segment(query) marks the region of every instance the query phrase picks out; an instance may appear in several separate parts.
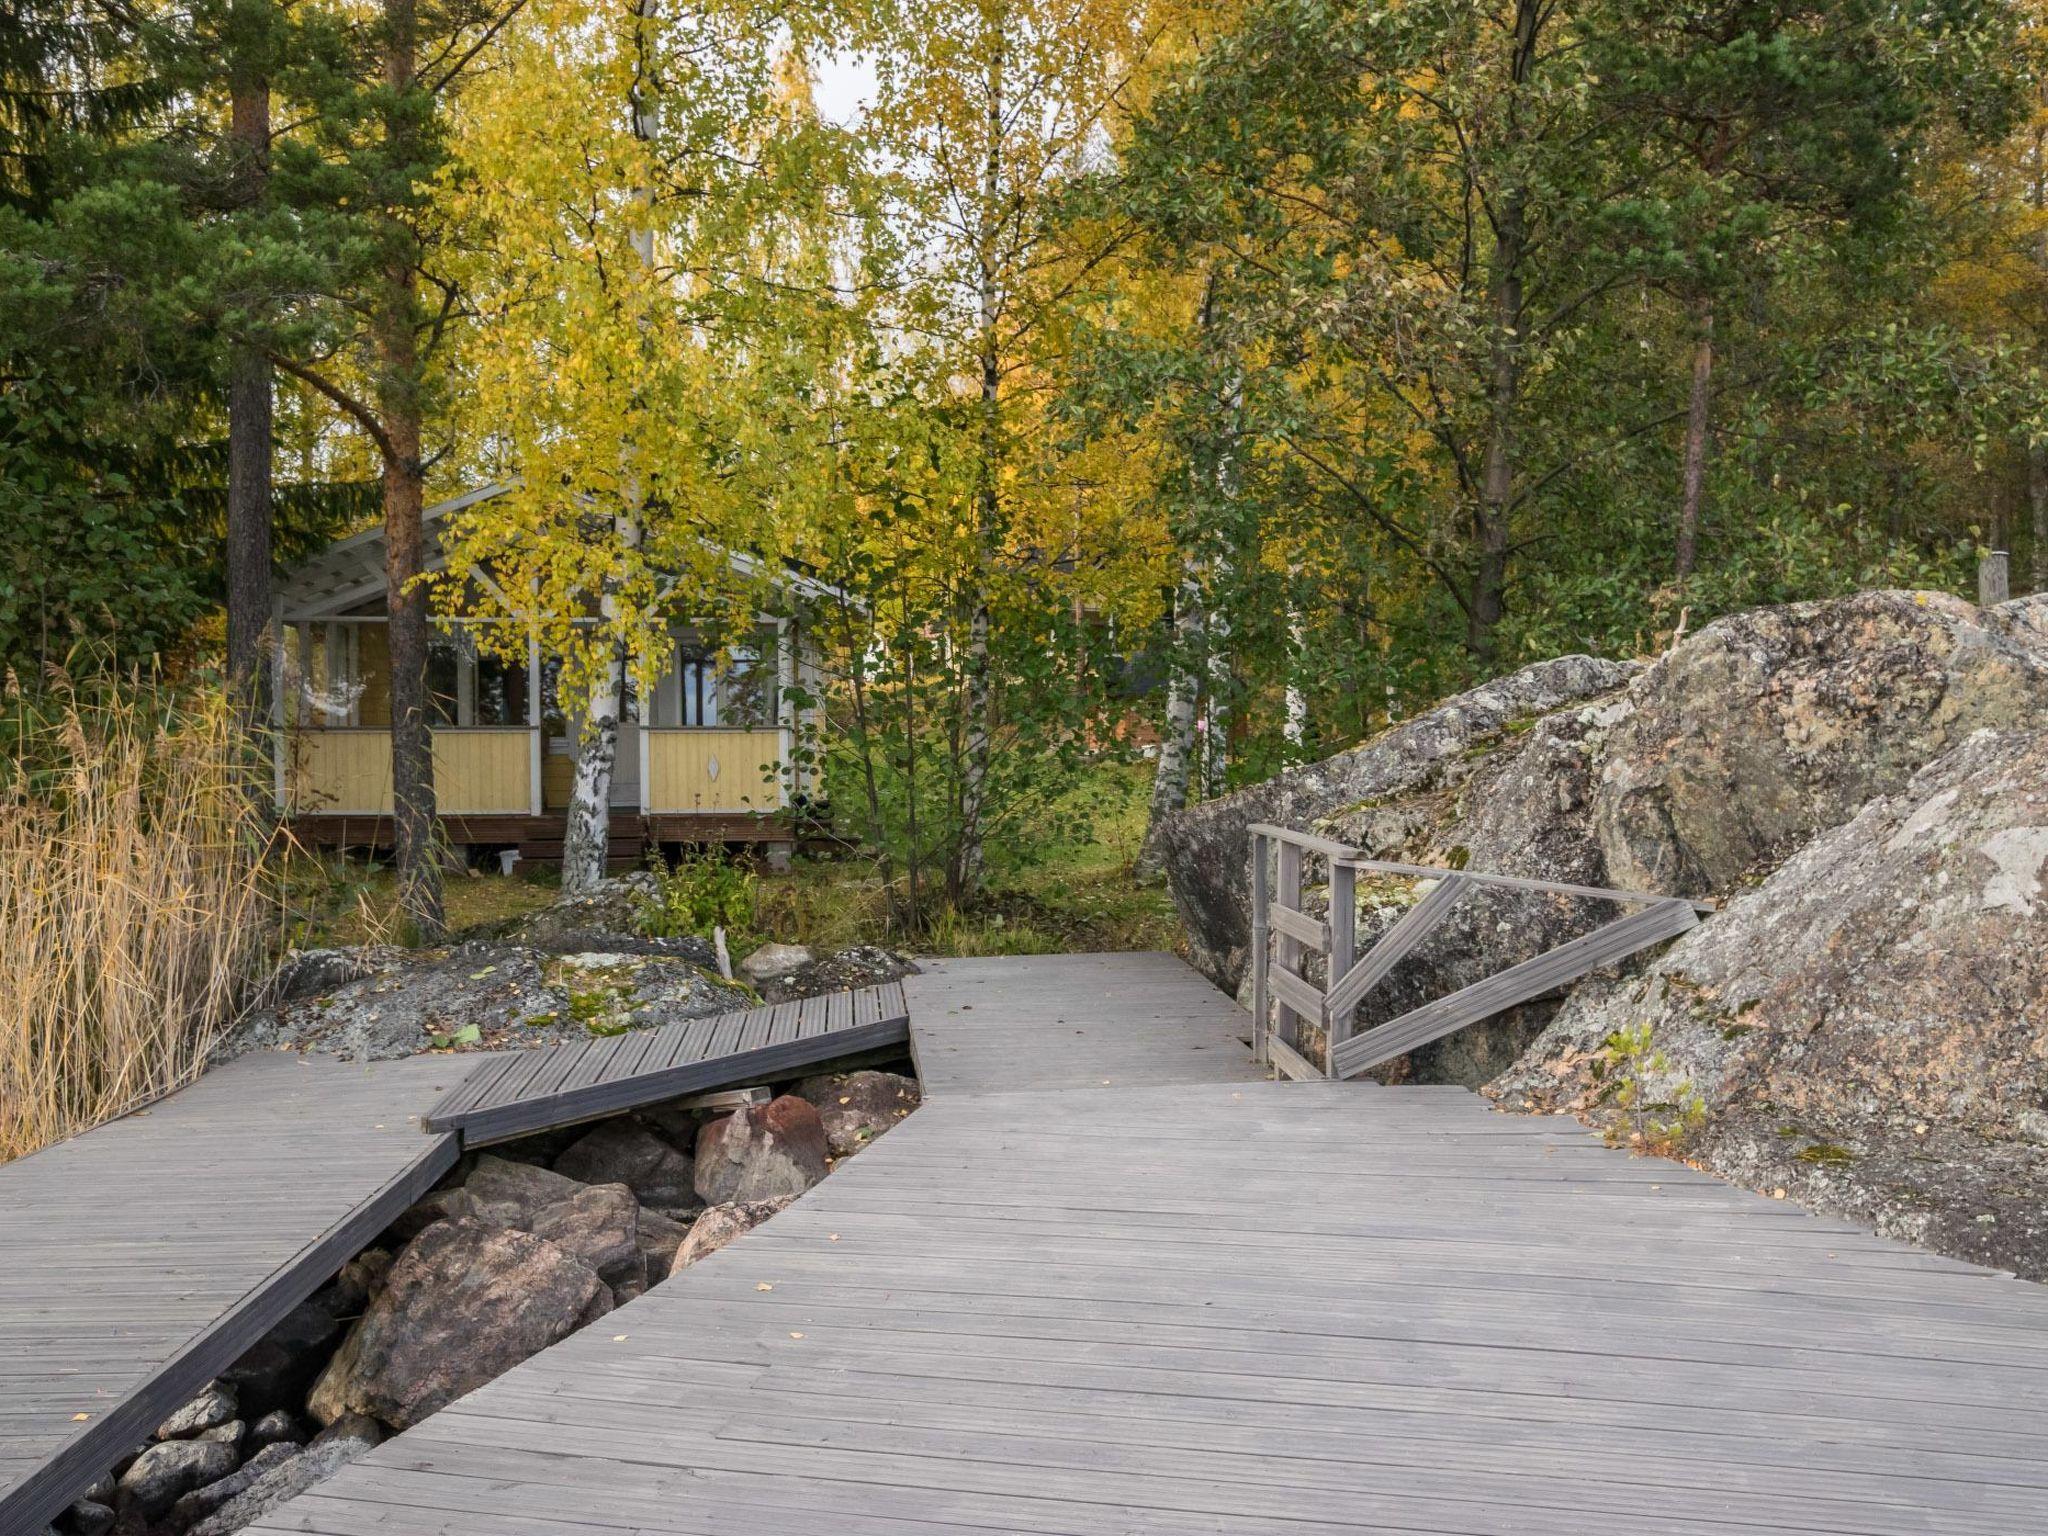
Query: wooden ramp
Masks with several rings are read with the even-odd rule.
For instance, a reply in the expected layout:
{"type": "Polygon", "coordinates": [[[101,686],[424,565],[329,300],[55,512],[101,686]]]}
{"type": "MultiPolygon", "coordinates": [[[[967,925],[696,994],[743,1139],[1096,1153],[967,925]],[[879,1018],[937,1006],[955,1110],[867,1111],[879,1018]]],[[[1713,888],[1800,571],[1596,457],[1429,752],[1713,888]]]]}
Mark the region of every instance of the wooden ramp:
{"type": "Polygon", "coordinates": [[[471,1064],[456,1057],[350,1067],[326,1058],[267,1053],[232,1062],[150,1108],[0,1168],[0,1533],[33,1532],[315,1289],[454,1164],[455,1138],[421,1135],[419,1113],[471,1064]]]}
{"type": "Polygon", "coordinates": [[[1861,1536],[2030,1536],[2048,1523],[2048,1292],[1823,1220],[1668,1162],[1611,1152],[1569,1119],[1505,1117],[1463,1090],[1245,1081],[1241,1061],[1207,1043],[1230,1023],[1206,998],[1176,1024],[1160,1000],[1171,962],[1145,956],[945,962],[911,985],[915,1050],[935,1071],[927,1105],[784,1212],[704,1262],[437,1414],[266,1518],[260,1530],[346,1536],[502,1536],[1056,1533],[1060,1536],[1294,1536],[1397,1531],[1482,1536],[1824,1532],[1861,1536]],[[1159,1057],[1172,1081],[1101,1089],[1159,1057]]]}
{"type": "Polygon", "coordinates": [[[873,1049],[906,1044],[908,1012],[901,983],[852,990],[548,1048],[496,1054],[431,1109],[423,1123],[428,1130],[459,1132],[464,1145],[473,1147],[623,1111],[690,1093],[787,1073],[873,1049]]]}

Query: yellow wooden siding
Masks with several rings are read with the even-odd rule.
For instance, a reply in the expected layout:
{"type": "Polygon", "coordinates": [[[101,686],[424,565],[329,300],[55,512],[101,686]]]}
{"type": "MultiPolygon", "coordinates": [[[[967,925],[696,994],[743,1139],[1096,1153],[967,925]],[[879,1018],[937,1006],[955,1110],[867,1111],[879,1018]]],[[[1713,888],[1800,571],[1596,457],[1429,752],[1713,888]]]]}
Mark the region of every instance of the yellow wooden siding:
{"type": "MultiPolygon", "coordinates": [[[[292,733],[287,778],[287,803],[295,814],[388,814],[392,806],[389,732],[378,730],[329,730],[292,733]]],[[[526,813],[530,808],[529,733],[522,729],[442,730],[433,733],[437,807],[444,814],[526,813]]]]}
{"type": "Polygon", "coordinates": [[[524,729],[440,730],[434,734],[437,803],[446,814],[530,811],[530,733],[524,729]]]}
{"type": "Polygon", "coordinates": [[[372,730],[316,730],[293,732],[288,736],[286,795],[288,808],[293,814],[354,813],[388,813],[391,808],[391,770],[389,733],[372,730]]]}
{"type": "Polygon", "coordinates": [[[651,812],[672,813],[699,811],[747,812],[780,810],[784,801],[780,774],[765,772],[779,761],[782,735],[778,730],[688,729],[646,729],[647,755],[646,805],[651,812]]]}

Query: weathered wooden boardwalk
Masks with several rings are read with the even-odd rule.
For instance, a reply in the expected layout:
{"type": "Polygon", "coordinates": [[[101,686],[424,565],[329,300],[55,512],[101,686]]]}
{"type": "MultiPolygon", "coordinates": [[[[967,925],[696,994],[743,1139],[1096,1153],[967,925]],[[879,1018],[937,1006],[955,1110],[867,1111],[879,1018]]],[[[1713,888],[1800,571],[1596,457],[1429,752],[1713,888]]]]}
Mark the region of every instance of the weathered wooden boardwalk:
{"type": "Polygon", "coordinates": [[[322,1283],[454,1163],[455,1138],[422,1135],[420,1113],[474,1063],[462,1057],[349,1066],[328,1059],[267,1053],[232,1062],[150,1108],[0,1168],[0,1534],[33,1531],[322,1283]]]}
{"type": "Polygon", "coordinates": [[[1699,1536],[1712,1532],[2038,1533],[2048,1521],[2048,1291],[1887,1242],[1673,1165],[1609,1152],[1570,1121],[1499,1116],[1460,1090],[1254,1082],[1223,1042],[1244,1026],[1158,956],[947,962],[909,987],[913,1040],[931,1095],[924,1108],[781,1215],[699,1265],[446,1409],[270,1516],[262,1530],[349,1536],[540,1536],[544,1533],[1029,1533],[1272,1536],[1369,1531],[1552,1536],[1607,1530],[1699,1536]]]}
{"type": "Polygon", "coordinates": [[[907,1039],[907,1008],[902,983],[892,982],[537,1050],[495,1054],[431,1109],[423,1122],[430,1131],[459,1131],[467,1148],[607,1115],[737,1081],[772,1077],[870,1050],[903,1045],[907,1039]]]}

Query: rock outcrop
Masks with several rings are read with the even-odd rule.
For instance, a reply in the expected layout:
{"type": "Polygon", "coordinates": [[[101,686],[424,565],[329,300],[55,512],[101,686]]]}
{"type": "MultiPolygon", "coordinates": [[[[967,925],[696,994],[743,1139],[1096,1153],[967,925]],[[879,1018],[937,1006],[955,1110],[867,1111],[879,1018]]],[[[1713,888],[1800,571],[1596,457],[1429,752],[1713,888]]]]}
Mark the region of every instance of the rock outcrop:
{"type": "MultiPolygon", "coordinates": [[[[1242,973],[1244,879],[1222,830],[1261,818],[1321,832],[1385,858],[1715,899],[1725,907],[1667,950],[1416,1053],[1391,1072],[1476,1085],[1498,1075],[1494,1090],[1513,1105],[1604,1114],[1604,1043],[1620,1026],[1646,1024],[1672,1069],[1657,1095],[1688,1079],[1707,1102],[1707,1126],[1687,1152],[1725,1173],[1957,1253],[2039,1273],[2047,1269],[2048,1030],[2041,866],[2048,848],[2048,597],[1982,610],[1940,593],[1881,592],[1731,615],[1600,693],[1515,719],[1490,709],[1491,735],[1470,732],[1469,694],[1335,759],[1188,812],[1168,829],[1169,875],[1197,955],[1228,986],[1242,973]]],[[[1365,1027],[1584,931],[1613,910],[1585,901],[1479,892],[1370,998],[1358,1021],[1365,1027]]],[[[1411,884],[1360,879],[1362,946],[1413,904],[1411,884]]],[[[1523,684],[1539,667],[1504,681],[1513,697],[1539,696],[1523,684]]]]}
{"type": "Polygon", "coordinates": [[[1513,1106],[1609,1114],[1603,1042],[1623,1026],[1646,1024],[1670,1068],[1650,1085],[1653,1096],[1670,1102],[1688,1084],[1707,1108],[1707,1129],[1688,1152],[1746,1182],[1797,1189],[1899,1235],[1988,1261],[2036,1269],[2048,1252],[2048,1148],[2040,1144],[2048,1097],[2048,734],[1983,731],[1926,767],[1896,792],[1873,799],[1844,825],[1820,835],[1638,974],[1583,983],[1518,1065],[1489,1090],[1513,1106]]]}
{"type": "Polygon", "coordinates": [[[790,969],[777,969],[759,979],[758,984],[763,1001],[775,1003],[882,984],[917,972],[917,967],[906,956],[876,945],[858,945],[816,957],[790,969]]]}
{"type": "Polygon", "coordinates": [[[1573,703],[1616,692],[1636,672],[1636,666],[1579,655],[1542,662],[1448,700],[1443,705],[1388,729],[1357,747],[1324,761],[1287,770],[1269,781],[1188,808],[1162,826],[1161,845],[1170,887],[1188,933],[1190,960],[1221,986],[1234,991],[1243,975],[1249,932],[1249,826],[1259,821],[1304,828],[1347,812],[1359,814],[1393,798],[1415,796],[1455,782],[1467,765],[1539,718],[1573,703]]]}
{"type": "Polygon", "coordinates": [[[2014,635],[2010,623],[1946,594],[1877,592],[1837,601],[1789,605],[1734,615],[1709,626],[1648,669],[1628,691],[1629,709],[1607,732],[1595,800],[1596,830],[1611,884],[1701,896],[1730,890],[1748,874],[1774,866],[1816,833],[1850,819],[1872,796],[1900,791],[1915,773],[1978,729],[2048,725],[2048,652],[2014,635]]]}
{"type": "Polygon", "coordinates": [[[351,1060],[389,1059],[434,1050],[458,1051],[546,1045],[705,1017],[753,1005],[753,995],[708,971],[692,943],[661,941],[671,947],[552,951],[536,946],[477,940],[446,948],[416,951],[384,947],[347,952],[352,968],[331,957],[313,976],[354,975],[325,991],[308,991],[308,983],[295,983],[293,995],[250,1016],[221,1051],[224,1056],[259,1048],[312,1049],[351,1060]]]}

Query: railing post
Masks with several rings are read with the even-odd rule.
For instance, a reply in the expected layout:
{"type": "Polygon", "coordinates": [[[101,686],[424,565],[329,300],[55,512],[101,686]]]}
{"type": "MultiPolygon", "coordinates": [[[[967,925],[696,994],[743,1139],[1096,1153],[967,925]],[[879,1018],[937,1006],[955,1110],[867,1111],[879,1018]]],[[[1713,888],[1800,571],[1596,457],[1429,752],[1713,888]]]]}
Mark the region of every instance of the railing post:
{"type": "MultiPolygon", "coordinates": [[[[1290,838],[1278,838],[1275,896],[1282,905],[1298,911],[1301,907],[1303,849],[1290,838]]],[[[1300,1045],[1299,1014],[1284,1001],[1276,1000],[1274,1028],[1281,1042],[1299,1051],[1300,1045]]],[[[1277,962],[1286,970],[1299,976],[1301,970],[1301,943],[1283,930],[1277,940],[1277,962]]]]}
{"type": "MultiPolygon", "coordinates": [[[[1356,961],[1356,869],[1332,857],[1328,861],[1328,914],[1329,949],[1324,991],[1328,997],[1356,961]]],[[[1356,1008],[1334,1008],[1326,1002],[1324,1007],[1325,1073],[1333,1077],[1336,1046],[1350,1035],[1356,1008]]]]}
{"type": "Polygon", "coordinates": [[[1267,1036],[1270,1004],[1268,974],[1270,959],[1268,945],[1268,914],[1269,886],[1267,873],[1268,839],[1263,833],[1253,832],[1251,844],[1251,936],[1250,959],[1252,970],[1253,1055],[1256,1062],[1268,1065],[1267,1036]]]}

